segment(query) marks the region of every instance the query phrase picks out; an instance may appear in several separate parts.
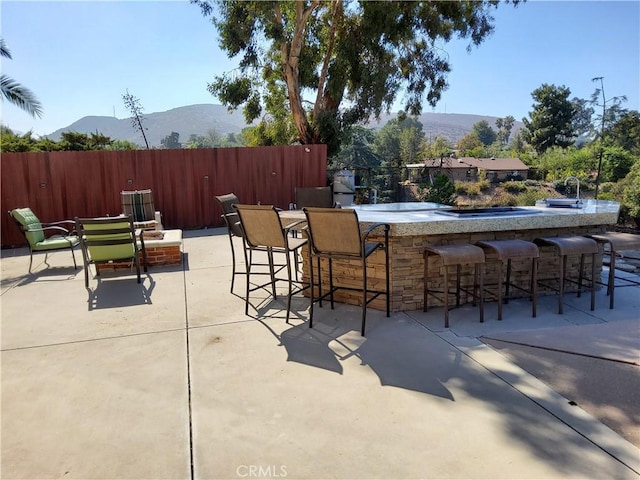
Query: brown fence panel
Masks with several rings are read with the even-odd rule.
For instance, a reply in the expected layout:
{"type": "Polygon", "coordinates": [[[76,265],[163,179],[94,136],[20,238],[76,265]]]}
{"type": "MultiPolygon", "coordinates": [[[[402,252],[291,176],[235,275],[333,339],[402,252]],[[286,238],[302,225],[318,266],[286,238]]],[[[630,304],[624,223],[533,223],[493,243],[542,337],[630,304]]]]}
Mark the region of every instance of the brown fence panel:
{"type": "MultiPolygon", "coordinates": [[[[161,212],[165,228],[195,229],[205,227],[222,226],[221,212],[213,196],[234,192],[243,203],[273,204],[281,208],[288,208],[289,203],[294,201],[294,187],[326,185],[326,145],[289,146],[239,148],[70,152],[4,153],[0,158],[0,207],[4,212],[19,207],[30,207],[43,222],[86,217],[121,214],[120,190],[153,189],[155,208],[161,212]]],[[[0,224],[2,247],[24,245],[24,240],[8,215],[4,213],[0,224]]]]}

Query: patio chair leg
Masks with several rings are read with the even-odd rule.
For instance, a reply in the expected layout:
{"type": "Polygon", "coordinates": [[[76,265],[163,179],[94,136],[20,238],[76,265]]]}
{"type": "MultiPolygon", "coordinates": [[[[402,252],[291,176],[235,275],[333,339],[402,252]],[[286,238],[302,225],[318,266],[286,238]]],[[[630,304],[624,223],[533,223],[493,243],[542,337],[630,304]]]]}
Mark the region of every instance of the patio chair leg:
{"type": "Polygon", "coordinates": [[[74,252],[73,245],[71,248],[71,252],[74,265],[74,270],[78,269],[77,268],[77,265],[74,252]]]}
{"type": "Polygon", "coordinates": [[[292,295],[292,276],[290,260],[290,256],[287,252],[287,261],[288,287],[287,309],[286,316],[286,323],[289,324],[289,320],[291,307],[292,295]]]}
{"type": "Polygon", "coordinates": [[[362,303],[363,301],[362,310],[362,319],[361,332],[361,336],[365,336],[366,317],[367,309],[367,276],[366,263],[366,259],[363,259],[363,294],[362,303]]]}
{"type": "Polygon", "coordinates": [[[268,252],[269,266],[272,291],[274,299],[277,299],[276,288],[275,270],[274,267],[274,259],[273,252],[271,248],[269,248],[268,252]]]}
{"type": "Polygon", "coordinates": [[[315,285],[314,278],[313,259],[311,255],[311,249],[309,247],[309,267],[310,289],[310,303],[309,324],[309,328],[312,328],[313,324],[314,302],[314,295],[315,285]]]}
{"type": "Polygon", "coordinates": [[[250,281],[251,263],[247,255],[246,248],[244,253],[245,257],[246,269],[246,278],[245,301],[245,315],[248,315],[249,303],[250,281]]]}

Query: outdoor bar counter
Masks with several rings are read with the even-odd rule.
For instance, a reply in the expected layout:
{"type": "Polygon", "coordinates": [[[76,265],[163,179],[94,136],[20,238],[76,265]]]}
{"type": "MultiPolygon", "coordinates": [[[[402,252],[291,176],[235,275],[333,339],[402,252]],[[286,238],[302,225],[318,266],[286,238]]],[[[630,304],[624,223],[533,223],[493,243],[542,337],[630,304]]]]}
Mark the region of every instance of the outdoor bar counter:
{"type": "MultiPolygon", "coordinates": [[[[459,215],[453,207],[430,203],[417,202],[350,206],[357,211],[362,230],[374,223],[390,223],[390,271],[391,311],[415,310],[423,308],[423,287],[424,265],[423,253],[426,246],[468,243],[472,244],[484,240],[521,239],[530,241],[539,237],[601,233],[617,222],[620,203],[600,200],[585,200],[576,208],[564,208],[548,207],[546,202],[539,202],[533,207],[522,207],[496,214],[472,216],[459,215]]],[[[336,284],[358,286],[361,270],[357,262],[334,262],[334,280],[336,284]]],[[[558,259],[552,248],[541,247],[538,278],[547,279],[557,277],[558,259]]],[[[384,253],[380,251],[370,256],[368,271],[369,282],[372,287],[382,287],[384,280],[384,253]]],[[[513,260],[512,273],[515,282],[528,287],[531,264],[527,259],[521,262],[513,260]]],[[[429,257],[431,289],[441,287],[442,275],[438,256],[429,257]]],[[[487,267],[485,271],[485,284],[497,283],[497,270],[491,256],[487,256],[487,267]]],[[[359,305],[360,299],[358,293],[341,290],[336,293],[336,300],[359,305]]],[[[283,211],[281,215],[284,221],[304,218],[302,211],[283,211]]],[[[579,258],[570,258],[567,268],[570,276],[577,278],[579,258]]],[[[463,285],[469,285],[473,279],[473,267],[463,268],[463,285]]],[[[380,297],[371,303],[372,308],[384,309],[384,298],[380,297]]],[[[599,276],[602,270],[602,254],[596,256],[596,271],[599,276]]],[[[304,275],[308,274],[306,253],[303,269],[304,275]]],[[[383,240],[383,230],[379,229],[380,235],[373,238],[383,240]]],[[[590,256],[585,270],[590,271],[590,256]]],[[[462,302],[472,301],[463,295],[462,302]]],[[[323,285],[329,278],[323,278],[323,285]]]]}

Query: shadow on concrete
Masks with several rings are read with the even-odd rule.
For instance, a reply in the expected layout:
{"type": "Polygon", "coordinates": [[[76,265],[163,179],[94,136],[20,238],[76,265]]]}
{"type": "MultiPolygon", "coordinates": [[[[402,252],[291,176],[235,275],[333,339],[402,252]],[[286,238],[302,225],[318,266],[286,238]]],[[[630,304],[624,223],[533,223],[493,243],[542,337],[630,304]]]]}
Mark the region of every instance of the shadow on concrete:
{"type": "Polygon", "coordinates": [[[94,288],[87,288],[88,294],[88,310],[105,309],[112,308],[125,307],[137,305],[152,305],[151,295],[155,287],[155,282],[152,276],[148,274],[140,278],[142,283],[138,284],[135,277],[131,277],[106,280],[98,277],[97,283],[94,288]]]}
{"type": "Polygon", "coordinates": [[[50,266],[50,267],[20,276],[11,278],[2,278],[2,285],[16,284],[14,286],[25,286],[33,283],[50,282],[58,282],[71,280],[77,276],[83,270],[80,268],[75,269],[71,266],[65,267],[50,266]]]}

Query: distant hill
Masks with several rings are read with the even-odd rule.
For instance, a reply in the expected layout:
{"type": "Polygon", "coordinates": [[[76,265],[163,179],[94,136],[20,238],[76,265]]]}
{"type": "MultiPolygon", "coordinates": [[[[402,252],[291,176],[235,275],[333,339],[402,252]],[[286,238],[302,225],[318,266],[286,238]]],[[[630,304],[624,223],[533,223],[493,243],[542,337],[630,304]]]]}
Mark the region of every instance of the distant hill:
{"type": "MultiPolygon", "coordinates": [[[[212,104],[198,104],[176,108],[163,112],[145,114],[143,124],[146,129],[145,133],[150,146],[159,147],[162,139],[173,132],[179,133],[181,142],[186,142],[191,134],[204,135],[212,128],[219,134],[238,133],[247,126],[241,111],[229,113],[224,106],[212,104]]],[[[66,127],[57,130],[46,137],[58,141],[61,137],[61,133],[71,131],[88,134],[98,132],[115,140],[127,140],[142,146],[144,142],[141,134],[133,128],[130,118],[122,119],[103,116],[86,116],[66,127]]],[[[444,136],[454,143],[472,130],[474,124],[485,119],[496,131],[495,121],[498,117],[467,114],[443,113],[423,113],[420,117],[426,137],[444,136]]],[[[372,121],[367,125],[371,128],[378,129],[385,125],[389,119],[396,117],[393,115],[382,115],[380,121],[372,121]]],[[[522,126],[522,122],[515,122],[512,132],[512,137],[522,126]]]]}
{"type": "MultiPolygon", "coordinates": [[[[485,119],[493,129],[497,131],[495,121],[500,117],[469,114],[443,113],[423,113],[419,118],[423,126],[426,138],[434,138],[438,136],[442,136],[447,138],[454,144],[461,138],[473,130],[473,125],[485,119]]],[[[381,116],[380,122],[370,122],[368,127],[375,128],[380,128],[385,125],[388,120],[397,116],[395,114],[381,116]]],[[[511,139],[523,126],[522,122],[516,120],[511,132],[511,139]]]]}
{"type": "MultiPolygon", "coordinates": [[[[225,107],[220,105],[206,104],[198,104],[171,109],[167,111],[145,114],[143,124],[148,142],[151,147],[160,147],[162,139],[174,132],[179,133],[181,142],[185,143],[189,138],[191,134],[204,135],[212,128],[219,134],[238,133],[247,126],[241,110],[230,114],[225,107]]],[[[68,126],[57,130],[46,137],[59,141],[63,132],[75,132],[88,134],[98,132],[115,140],[127,140],[144,147],[144,140],[140,132],[133,128],[131,118],[119,119],[114,117],[98,116],[86,116],[74,122],[68,126]]]]}

